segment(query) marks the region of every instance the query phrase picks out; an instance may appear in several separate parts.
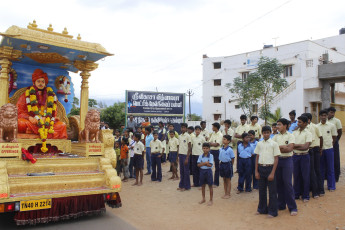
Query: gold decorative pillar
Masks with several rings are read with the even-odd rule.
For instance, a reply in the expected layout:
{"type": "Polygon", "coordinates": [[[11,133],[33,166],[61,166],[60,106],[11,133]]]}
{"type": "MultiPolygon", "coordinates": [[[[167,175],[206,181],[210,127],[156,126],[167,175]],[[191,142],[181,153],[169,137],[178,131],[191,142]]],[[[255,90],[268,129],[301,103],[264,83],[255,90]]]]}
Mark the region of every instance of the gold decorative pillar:
{"type": "Polygon", "coordinates": [[[13,47],[3,46],[4,47],[0,47],[0,63],[1,67],[0,76],[0,107],[7,103],[8,103],[8,98],[9,78],[9,71],[12,64],[10,60],[15,60],[19,58],[22,54],[21,51],[15,50],[13,50],[13,47]]]}
{"type": "Polygon", "coordinates": [[[74,62],[74,66],[79,70],[81,71],[80,75],[82,78],[81,90],[80,95],[80,130],[84,129],[85,125],[85,119],[88,109],[89,89],[88,80],[91,75],[92,74],[88,73],[94,70],[98,67],[98,64],[90,61],[80,61],[78,60],[74,62]]]}

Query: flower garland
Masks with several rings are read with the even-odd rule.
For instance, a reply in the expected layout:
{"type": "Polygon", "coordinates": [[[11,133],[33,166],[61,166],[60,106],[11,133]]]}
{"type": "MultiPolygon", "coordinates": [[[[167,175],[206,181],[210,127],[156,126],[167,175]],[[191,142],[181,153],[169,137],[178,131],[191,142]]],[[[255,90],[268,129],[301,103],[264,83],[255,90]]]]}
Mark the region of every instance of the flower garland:
{"type": "Polygon", "coordinates": [[[38,122],[38,128],[39,126],[38,132],[42,141],[42,147],[41,149],[44,153],[48,151],[46,144],[46,140],[48,136],[48,133],[53,134],[54,132],[54,124],[56,113],[57,103],[57,99],[55,94],[52,89],[53,88],[47,87],[46,89],[48,97],[47,98],[46,105],[40,105],[40,109],[38,102],[36,94],[37,93],[35,87],[32,86],[27,89],[25,94],[26,96],[26,101],[27,107],[29,114],[35,118],[38,122]]]}
{"type": "Polygon", "coordinates": [[[70,82],[67,77],[63,76],[62,76],[59,81],[59,89],[57,93],[62,94],[66,95],[65,96],[64,102],[68,103],[68,95],[70,95],[71,94],[70,89],[70,82]]]}

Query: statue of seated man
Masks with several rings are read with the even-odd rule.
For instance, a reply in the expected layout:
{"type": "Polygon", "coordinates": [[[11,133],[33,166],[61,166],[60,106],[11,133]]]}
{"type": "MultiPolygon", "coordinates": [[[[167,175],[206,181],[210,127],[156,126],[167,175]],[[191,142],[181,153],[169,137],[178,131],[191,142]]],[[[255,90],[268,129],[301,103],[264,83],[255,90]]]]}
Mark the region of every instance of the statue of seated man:
{"type": "Polygon", "coordinates": [[[48,78],[47,74],[40,69],[36,69],[32,75],[32,79],[33,85],[27,88],[25,92],[20,97],[17,103],[18,113],[18,132],[26,134],[38,134],[42,140],[45,139],[67,139],[67,133],[66,124],[58,119],[56,116],[57,114],[57,98],[51,87],[47,87],[48,82],[48,78]]]}

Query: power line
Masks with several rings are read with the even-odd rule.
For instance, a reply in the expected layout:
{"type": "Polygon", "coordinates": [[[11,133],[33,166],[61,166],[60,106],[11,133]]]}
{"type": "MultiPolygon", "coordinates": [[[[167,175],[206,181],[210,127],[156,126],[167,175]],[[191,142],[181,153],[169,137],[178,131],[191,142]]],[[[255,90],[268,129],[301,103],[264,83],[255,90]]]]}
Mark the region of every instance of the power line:
{"type": "Polygon", "coordinates": [[[186,94],[189,98],[189,119],[191,119],[191,96],[195,95],[194,94],[194,93],[190,88],[188,91],[187,89],[187,94],[186,94]]]}

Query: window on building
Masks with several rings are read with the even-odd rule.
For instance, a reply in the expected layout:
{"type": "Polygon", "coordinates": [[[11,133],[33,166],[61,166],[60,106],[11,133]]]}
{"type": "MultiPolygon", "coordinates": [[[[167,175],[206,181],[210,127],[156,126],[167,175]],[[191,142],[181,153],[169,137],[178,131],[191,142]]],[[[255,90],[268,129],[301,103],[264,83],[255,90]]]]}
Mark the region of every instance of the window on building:
{"type": "Polygon", "coordinates": [[[214,65],[214,69],[221,69],[221,62],[214,62],[213,65],[214,65]]]}
{"type": "Polygon", "coordinates": [[[246,81],[249,74],[249,72],[243,72],[241,73],[242,81],[246,81]]]}
{"type": "Polygon", "coordinates": [[[285,79],[287,77],[293,76],[292,67],[292,65],[286,65],[285,68],[284,75],[285,79]]]}
{"type": "Polygon", "coordinates": [[[257,115],[258,111],[258,104],[254,104],[253,106],[252,104],[252,109],[253,113],[256,113],[257,115]]]}
{"type": "Polygon", "coordinates": [[[221,79],[215,79],[214,82],[214,86],[221,86],[221,79]]]}
{"type": "Polygon", "coordinates": [[[308,68],[309,67],[313,67],[313,60],[312,59],[310,60],[306,60],[306,67],[308,68]]]}
{"type": "Polygon", "coordinates": [[[235,105],[235,109],[240,109],[240,105],[235,105]]]}
{"type": "Polygon", "coordinates": [[[221,97],[214,97],[214,103],[221,103],[221,97]]]}
{"type": "Polygon", "coordinates": [[[220,120],[221,118],[221,114],[214,114],[214,120],[220,120]]]}

